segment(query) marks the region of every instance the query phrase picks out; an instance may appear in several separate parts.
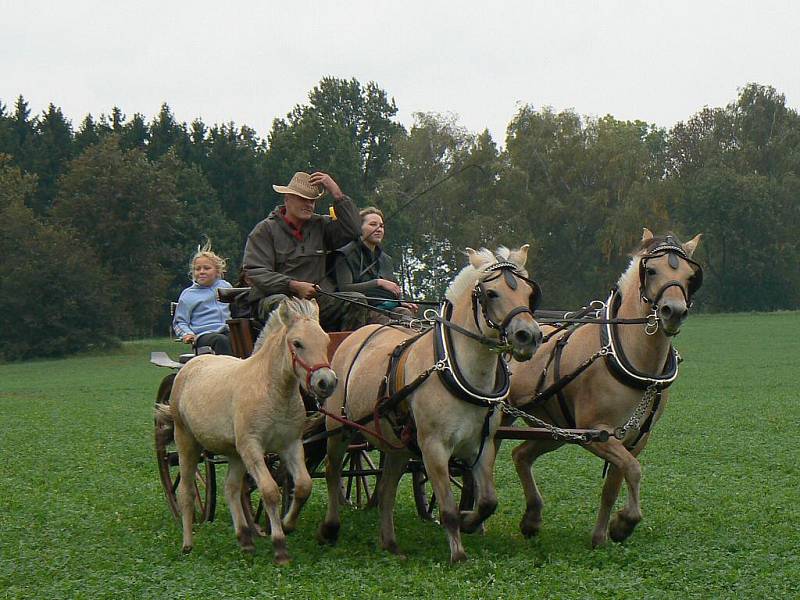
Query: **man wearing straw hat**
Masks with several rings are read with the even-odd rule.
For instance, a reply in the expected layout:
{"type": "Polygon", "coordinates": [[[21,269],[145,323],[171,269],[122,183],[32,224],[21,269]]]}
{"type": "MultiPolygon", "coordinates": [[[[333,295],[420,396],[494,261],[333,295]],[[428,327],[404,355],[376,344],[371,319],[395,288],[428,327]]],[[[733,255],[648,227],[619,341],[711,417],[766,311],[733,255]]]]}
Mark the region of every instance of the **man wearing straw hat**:
{"type": "MultiPolygon", "coordinates": [[[[249,301],[259,319],[266,320],[273,309],[286,297],[293,296],[308,299],[316,297],[320,307],[320,323],[325,330],[353,330],[367,322],[366,311],[364,307],[316,293],[316,285],[326,291],[335,291],[335,285],[327,275],[328,257],[337,248],[358,238],[360,234],[360,217],[354,202],[344,194],[331,176],[321,172],[312,173],[296,172],[287,186],[273,185],[273,189],[284,197],[284,204],[275,208],[268,217],[256,225],[249,235],[245,247],[243,262],[244,275],[251,287],[249,301]],[[314,213],[316,202],[327,192],[333,197],[333,208],[331,216],[314,213]]],[[[364,294],[350,293],[353,298],[365,305],[364,294]]]]}

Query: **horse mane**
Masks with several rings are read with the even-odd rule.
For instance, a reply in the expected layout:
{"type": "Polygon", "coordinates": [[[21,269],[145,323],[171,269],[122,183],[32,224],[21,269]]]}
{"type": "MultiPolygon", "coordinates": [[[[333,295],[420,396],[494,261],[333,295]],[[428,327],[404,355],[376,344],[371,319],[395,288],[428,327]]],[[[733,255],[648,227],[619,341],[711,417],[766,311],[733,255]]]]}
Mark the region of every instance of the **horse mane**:
{"type": "Polygon", "coordinates": [[[628,286],[633,284],[639,286],[639,272],[638,267],[640,257],[647,253],[660,244],[666,241],[667,237],[671,237],[676,243],[681,244],[677,236],[669,231],[667,234],[655,236],[645,241],[640,241],[633,251],[629,255],[631,258],[628,268],[624,271],[618,280],[617,286],[621,293],[628,286]]]}
{"type": "MultiPolygon", "coordinates": [[[[454,302],[456,298],[466,291],[471,289],[476,283],[481,274],[485,272],[486,267],[490,266],[496,263],[499,259],[508,261],[512,250],[504,246],[500,246],[495,252],[483,247],[476,251],[477,255],[483,259],[483,267],[479,269],[474,268],[470,262],[461,270],[448,287],[446,291],[445,296],[450,302],[454,302]]],[[[527,271],[523,268],[519,270],[527,275],[527,271]]]]}
{"type": "MultiPolygon", "coordinates": [[[[267,321],[264,326],[255,343],[253,349],[252,354],[254,354],[265,344],[266,340],[274,334],[278,333],[281,328],[286,326],[279,313],[280,304],[272,310],[267,321]]],[[[281,302],[286,302],[291,312],[296,313],[299,317],[304,318],[317,319],[317,312],[315,309],[315,305],[312,301],[298,298],[289,298],[281,302]]]]}

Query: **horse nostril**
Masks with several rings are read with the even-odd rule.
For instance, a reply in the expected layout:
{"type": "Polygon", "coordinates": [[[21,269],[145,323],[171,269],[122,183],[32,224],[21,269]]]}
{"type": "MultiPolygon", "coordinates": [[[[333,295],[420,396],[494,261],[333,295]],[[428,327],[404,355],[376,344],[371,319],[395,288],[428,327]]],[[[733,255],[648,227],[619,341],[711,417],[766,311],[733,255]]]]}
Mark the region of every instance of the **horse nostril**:
{"type": "Polygon", "coordinates": [[[669,305],[665,305],[661,307],[661,316],[666,319],[669,319],[672,315],[672,310],[669,305]]]}
{"type": "Polygon", "coordinates": [[[526,330],[518,330],[514,333],[514,337],[517,342],[522,345],[529,345],[533,340],[533,335],[526,330]]]}

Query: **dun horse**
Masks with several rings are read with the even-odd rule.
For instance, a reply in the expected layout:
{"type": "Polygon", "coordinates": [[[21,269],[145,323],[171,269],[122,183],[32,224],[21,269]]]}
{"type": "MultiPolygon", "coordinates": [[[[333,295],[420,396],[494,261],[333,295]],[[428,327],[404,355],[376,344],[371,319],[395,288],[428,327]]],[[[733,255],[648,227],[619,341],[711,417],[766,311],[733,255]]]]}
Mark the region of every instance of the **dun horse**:
{"type": "MultiPolygon", "coordinates": [[[[467,250],[469,263],[451,283],[433,328],[419,335],[407,328],[367,326],[347,337],[333,357],[333,368],[347,378],[326,403],[327,411],[364,423],[381,437],[365,434],[368,439],[386,453],[377,495],[380,514],[380,547],[398,554],[393,517],[397,485],[409,459],[419,451],[440,507],[440,517],[449,538],[451,562],[466,559],[459,530],[474,531],[494,512],[497,503],[493,479],[495,451],[492,439],[501,418],[493,403],[505,399],[509,389],[508,372],[498,350],[510,350],[518,360],[529,360],[541,340],[541,333],[530,309],[537,297],[525,270],[528,245],[514,252],[501,248],[496,256],[488,250],[467,250]],[[449,462],[454,456],[473,468],[477,509],[459,514],[449,480],[449,462]]],[[[328,437],[326,476],[329,508],[317,534],[320,541],[334,543],[338,537],[341,466],[347,441],[345,433],[328,437]]],[[[328,417],[328,430],[341,429],[338,423],[328,417]]]]}
{"type": "Polygon", "coordinates": [[[276,562],[280,564],[289,562],[284,533],[294,529],[301,508],[311,492],[311,480],[306,468],[301,438],[306,414],[298,383],[306,390],[321,398],[329,396],[337,385],[336,376],[328,365],[327,350],[329,338],[318,323],[318,307],[314,301],[286,300],[272,314],[259,339],[260,347],[246,360],[225,356],[203,355],[192,360],[180,370],[174,382],[169,406],[159,407],[157,417],[164,422],[173,422],[175,439],[179,455],[181,479],[178,492],[183,524],[183,552],[191,552],[195,470],[202,448],[227,456],[229,462],[225,493],[240,546],[246,552],[254,551],[253,537],[256,531],[246,519],[242,503],[242,492],[246,473],[250,473],[263,497],[269,519],[276,562]],[[292,503],[282,523],[279,512],[281,492],[269,472],[264,459],[265,452],[277,453],[295,483],[292,503]]]}
{"type": "MultiPolygon", "coordinates": [[[[673,236],[656,237],[645,228],[640,247],[633,253],[630,266],[621,277],[605,308],[604,318],[641,320],[639,324],[585,324],[554,333],[527,364],[514,365],[510,399],[513,404],[557,426],[607,430],[612,434],[608,441],[588,444],[584,447],[610,464],[603,488],[600,507],[592,537],[593,546],[604,544],[609,536],[615,541],[627,539],[642,518],[639,496],[641,467],[636,457],[647,444],[650,428],[659,418],[667,402],[667,387],[676,377],[679,358],[671,345],[671,337],[677,334],[687,316],[693,294],[701,284],[702,270],[691,258],[700,240],[700,234],[681,246],[673,236]],[[623,479],[627,484],[628,495],[626,505],[609,519],[623,479]],[[556,380],[569,383],[560,390],[556,380]]],[[[532,463],[540,456],[561,446],[564,441],[537,440],[525,442],[514,449],[512,457],[526,497],[526,511],[519,525],[525,536],[537,535],[541,525],[543,501],[532,474],[532,463]]]]}

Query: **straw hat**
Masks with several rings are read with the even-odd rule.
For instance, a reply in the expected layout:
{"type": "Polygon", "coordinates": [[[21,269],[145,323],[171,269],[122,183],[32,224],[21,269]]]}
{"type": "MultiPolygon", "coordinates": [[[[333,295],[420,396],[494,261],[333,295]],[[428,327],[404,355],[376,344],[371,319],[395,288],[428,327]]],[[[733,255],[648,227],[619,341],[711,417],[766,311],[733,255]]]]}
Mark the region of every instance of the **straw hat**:
{"type": "Polygon", "coordinates": [[[272,185],[275,191],[282,194],[293,194],[306,199],[315,200],[319,199],[325,194],[325,190],[320,186],[309,183],[310,175],[304,172],[296,172],[287,186],[272,185]]]}

